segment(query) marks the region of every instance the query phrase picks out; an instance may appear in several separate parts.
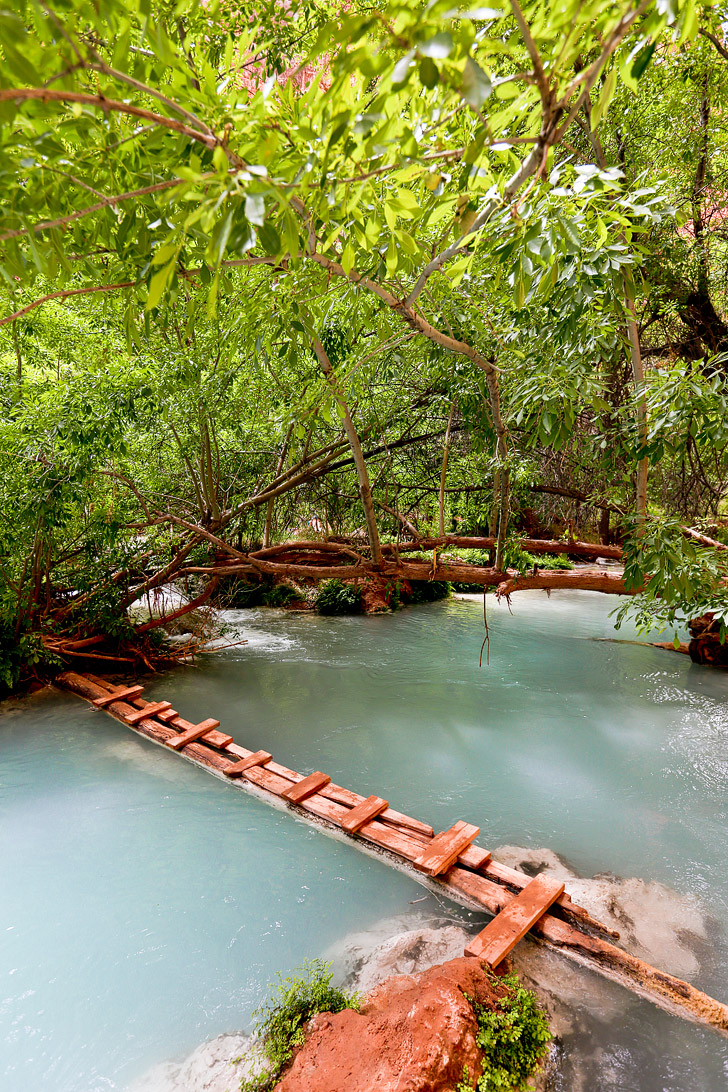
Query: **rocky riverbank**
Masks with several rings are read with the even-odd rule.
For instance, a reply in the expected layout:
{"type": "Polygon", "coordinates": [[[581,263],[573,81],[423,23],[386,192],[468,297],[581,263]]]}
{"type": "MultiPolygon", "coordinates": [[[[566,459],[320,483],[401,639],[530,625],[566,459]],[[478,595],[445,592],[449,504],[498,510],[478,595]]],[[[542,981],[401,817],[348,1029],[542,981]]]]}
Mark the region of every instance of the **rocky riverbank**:
{"type": "MultiPolygon", "coordinates": [[[[459,1063],[458,1081],[464,1064],[472,1065],[472,1008],[462,1006],[462,988],[476,989],[477,961],[460,958],[474,927],[447,917],[432,919],[413,914],[381,921],[373,930],[350,935],[324,956],[332,961],[337,982],[370,998],[363,1014],[366,1020],[353,1035],[347,1025],[356,1014],[316,1018],[311,1047],[280,1085],[283,1092],[322,1092],[323,1085],[313,1085],[307,1068],[313,1052],[325,1052],[324,1039],[339,1043],[325,1072],[345,1079],[351,1092],[365,1087],[390,1088],[386,1075],[405,1063],[415,1077],[411,1089],[439,1089],[437,1073],[447,1082],[459,1063]],[[359,1086],[357,1072],[365,1073],[366,1058],[379,1065],[377,1084],[359,1086]],[[415,1083],[420,1072],[428,1077],[424,1084],[415,1083]]],[[[504,846],[494,853],[498,860],[532,874],[545,871],[566,881],[575,900],[621,933],[623,947],[673,973],[690,978],[698,972],[709,926],[696,899],[683,896],[661,884],[603,874],[589,879],[580,877],[551,850],[504,846]]],[[[533,989],[548,1015],[555,1038],[544,1071],[537,1080],[537,1092],[589,1092],[601,1082],[603,1088],[612,1090],[611,1059],[590,1049],[590,1028],[595,1020],[608,1023],[623,1020],[635,998],[616,985],[605,1000],[604,981],[536,944],[522,943],[514,952],[513,965],[524,984],[533,989]]],[[[200,1046],[186,1060],[156,1066],[127,1092],[234,1092],[253,1066],[249,1036],[241,1032],[222,1035],[200,1046]]]]}

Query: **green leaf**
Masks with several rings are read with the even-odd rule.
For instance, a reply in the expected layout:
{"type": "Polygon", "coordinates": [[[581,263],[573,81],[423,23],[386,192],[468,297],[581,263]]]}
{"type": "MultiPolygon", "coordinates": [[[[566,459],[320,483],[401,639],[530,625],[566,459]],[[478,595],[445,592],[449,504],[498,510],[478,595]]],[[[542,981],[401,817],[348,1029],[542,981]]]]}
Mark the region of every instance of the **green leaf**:
{"type": "Polygon", "coordinates": [[[149,287],[149,294],[145,306],[145,310],[149,311],[158,305],[165,290],[174,268],[174,262],[170,262],[160,269],[152,276],[149,287]]]}
{"type": "Polygon", "coordinates": [[[454,43],[452,37],[449,32],[440,32],[430,39],[423,43],[418,44],[417,50],[421,57],[425,57],[439,59],[445,59],[452,52],[454,43]]]}
{"type": "Polygon", "coordinates": [[[631,66],[631,75],[634,81],[639,80],[649,64],[652,57],[655,51],[656,44],[653,41],[642,48],[637,54],[631,66]]]}
{"type": "Polygon", "coordinates": [[[398,252],[393,236],[390,240],[386,255],[386,266],[387,274],[390,278],[396,273],[398,265],[398,252]]]}
{"type": "Polygon", "coordinates": [[[592,108],[591,115],[591,128],[593,132],[596,129],[608,108],[614,93],[617,81],[617,69],[613,66],[607,75],[599,98],[592,108]]]}
{"type": "Polygon", "coordinates": [[[247,220],[251,223],[257,226],[263,225],[265,214],[265,204],[263,194],[257,193],[247,193],[245,201],[245,215],[247,220]]]}
{"type": "Polygon", "coordinates": [[[419,71],[420,82],[427,88],[431,89],[435,87],[439,80],[439,72],[436,64],[429,56],[425,56],[420,60],[419,71]]]}
{"type": "Polygon", "coordinates": [[[399,60],[392,71],[392,84],[395,86],[402,86],[407,80],[409,76],[415,52],[416,51],[412,50],[399,60]]]}
{"type": "Polygon", "coordinates": [[[680,45],[687,40],[692,40],[698,33],[698,21],[695,0],[689,0],[684,4],[682,23],[682,29],[679,41],[680,45]]]}
{"type": "Polygon", "coordinates": [[[353,245],[349,242],[345,248],[341,260],[341,266],[348,277],[355,264],[355,251],[353,245]]]}
{"type": "Polygon", "coordinates": [[[480,110],[485,102],[491,94],[493,89],[490,77],[475,61],[468,57],[466,63],[461,86],[461,94],[465,102],[476,110],[480,110]]]}

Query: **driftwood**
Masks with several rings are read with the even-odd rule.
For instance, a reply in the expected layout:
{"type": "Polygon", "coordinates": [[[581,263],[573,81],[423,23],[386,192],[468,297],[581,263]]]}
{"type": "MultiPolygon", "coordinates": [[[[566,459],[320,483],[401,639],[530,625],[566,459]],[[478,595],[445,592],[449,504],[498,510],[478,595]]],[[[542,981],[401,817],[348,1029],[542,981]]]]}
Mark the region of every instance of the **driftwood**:
{"type": "MultiPolygon", "coordinates": [[[[563,894],[533,929],[543,944],[618,982],[669,1011],[728,1034],[728,1006],[704,994],[690,985],[643,962],[597,934],[600,926],[583,909],[576,929],[568,897],[563,894]]],[[[424,877],[413,866],[432,834],[432,828],[394,812],[385,822],[386,811],[368,823],[352,838],[359,847],[371,853],[373,847],[399,868],[432,889],[470,908],[483,909],[495,916],[513,901],[513,891],[524,887],[530,878],[492,862],[487,853],[471,844],[441,878],[424,877]],[[474,855],[474,867],[469,867],[467,854],[474,855]]],[[[293,806],[313,817],[333,834],[345,838],[341,824],[351,813],[351,808],[364,802],[364,797],[328,783],[296,805],[285,805],[285,794],[290,792],[292,785],[304,781],[303,776],[271,761],[245,769],[235,783],[281,806],[293,806]]],[[[254,752],[230,742],[222,751],[197,740],[184,746],[178,753],[220,777],[254,752]]],[[[173,729],[148,715],[132,727],[124,718],[147,705],[139,697],[130,703],[120,700],[109,703],[106,710],[144,736],[162,745],[179,734],[173,729]]],[[[58,677],[58,684],[90,701],[107,696],[115,688],[103,679],[68,672],[58,677]]]]}

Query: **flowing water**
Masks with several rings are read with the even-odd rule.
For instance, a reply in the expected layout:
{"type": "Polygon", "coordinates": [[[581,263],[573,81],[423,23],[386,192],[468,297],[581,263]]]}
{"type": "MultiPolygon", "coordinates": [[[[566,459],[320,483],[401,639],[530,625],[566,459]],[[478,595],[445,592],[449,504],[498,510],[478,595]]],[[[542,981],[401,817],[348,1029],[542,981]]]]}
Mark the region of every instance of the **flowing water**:
{"type": "MultiPolygon", "coordinates": [[[[147,696],[168,698],[193,722],[213,715],[244,746],[269,749],[281,762],[305,772],[321,768],[340,784],[386,796],[393,806],[444,828],[461,817],[482,826],[481,845],[551,847],[584,877],[602,873],[661,882],[680,894],[698,897],[690,912],[703,924],[687,942],[694,954],[689,978],[709,993],[728,1000],[728,870],[726,866],[726,785],[728,778],[728,676],[659,649],[611,641],[614,601],[594,594],[522,593],[509,609],[489,605],[490,665],[478,666],[482,636],[482,598],[456,599],[387,616],[332,619],[264,610],[230,613],[250,641],[147,684],[147,696]]],[[[98,1092],[123,1089],[150,1065],[185,1054],[216,1034],[248,1027],[252,1010],[273,975],[395,915],[436,912],[467,923],[478,919],[425,893],[415,881],[155,747],[71,696],[48,693],[12,706],[0,720],[0,1084],[1,1092],[98,1092]]],[[[550,955],[552,971],[569,983],[574,1022],[560,1086],[566,1092],[716,1092],[728,1088],[728,1043],[723,1038],[664,1013],[613,984],[550,955]]],[[[675,958],[666,942],[663,969],[675,958]]]]}

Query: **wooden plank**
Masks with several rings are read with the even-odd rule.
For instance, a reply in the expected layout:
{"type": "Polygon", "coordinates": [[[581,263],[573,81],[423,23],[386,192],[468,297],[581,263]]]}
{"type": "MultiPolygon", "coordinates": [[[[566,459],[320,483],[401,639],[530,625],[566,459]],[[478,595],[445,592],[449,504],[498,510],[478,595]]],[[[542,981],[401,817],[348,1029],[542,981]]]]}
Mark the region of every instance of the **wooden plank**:
{"type": "Polygon", "coordinates": [[[167,744],[173,749],[178,751],[188,744],[208,735],[208,733],[218,727],[220,722],[214,719],[208,719],[198,724],[190,727],[190,728],[178,735],[167,740],[167,744]]]}
{"type": "Polygon", "coordinates": [[[315,771],[297,783],[292,785],[282,793],[283,797],[293,803],[299,803],[316,793],[323,787],[329,784],[330,780],[329,776],[324,774],[320,771],[315,771]]]}
{"type": "Polygon", "coordinates": [[[233,778],[241,776],[248,768],[260,765],[264,765],[271,760],[272,756],[270,753],[261,750],[252,754],[236,763],[234,763],[224,769],[226,776],[233,778]]]}
{"type": "Polygon", "coordinates": [[[564,891],[564,884],[544,874],[539,874],[529,882],[522,892],[511,901],[465,948],[466,955],[475,957],[486,963],[492,968],[497,966],[536,923],[564,891]]]}
{"type": "Polygon", "coordinates": [[[93,701],[94,706],[101,708],[117,700],[128,700],[129,698],[138,697],[143,692],[144,687],[140,685],[124,687],[118,689],[111,693],[103,695],[93,701]]]}
{"type": "Polygon", "coordinates": [[[380,817],[383,822],[388,823],[401,829],[406,832],[412,832],[431,839],[434,835],[434,827],[413,818],[392,808],[388,808],[380,817]]]}
{"type": "Polygon", "coordinates": [[[373,794],[353,808],[341,822],[342,829],[351,834],[355,833],[377,816],[389,806],[387,801],[373,794]]]}
{"type": "Polygon", "coordinates": [[[429,844],[414,863],[416,869],[430,876],[436,876],[444,872],[454,864],[458,857],[472,842],[480,832],[479,827],[460,821],[447,831],[440,832],[429,844]]]}
{"type": "Polygon", "coordinates": [[[165,702],[148,703],[141,709],[125,714],[125,718],[128,723],[134,725],[139,723],[142,719],[154,717],[159,713],[171,708],[171,702],[163,701],[165,702]]]}

